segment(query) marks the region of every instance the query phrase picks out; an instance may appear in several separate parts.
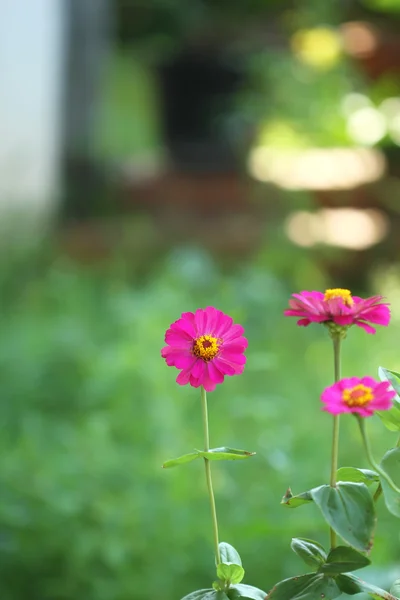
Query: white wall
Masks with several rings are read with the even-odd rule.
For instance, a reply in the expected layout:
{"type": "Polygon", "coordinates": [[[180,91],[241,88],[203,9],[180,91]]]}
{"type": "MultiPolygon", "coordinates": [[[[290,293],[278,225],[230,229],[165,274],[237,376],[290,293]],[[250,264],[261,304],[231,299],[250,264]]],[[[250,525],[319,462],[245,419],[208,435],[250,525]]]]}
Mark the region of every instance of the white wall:
{"type": "Polygon", "coordinates": [[[25,215],[41,213],[48,214],[54,207],[57,200],[59,181],[59,169],[63,64],[64,12],[64,0],[0,0],[0,215],[4,218],[4,211],[21,212],[25,215]]]}

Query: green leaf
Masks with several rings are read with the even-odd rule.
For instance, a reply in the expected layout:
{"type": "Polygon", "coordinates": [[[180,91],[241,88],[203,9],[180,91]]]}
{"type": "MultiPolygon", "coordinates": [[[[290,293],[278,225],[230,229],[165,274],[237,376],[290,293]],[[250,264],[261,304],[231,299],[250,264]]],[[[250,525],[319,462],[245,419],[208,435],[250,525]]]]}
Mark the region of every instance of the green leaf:
{"type": "Polygon", "coordinates": [[[397,579],[392,585],[390,589],[390,594],[398,598],[400,597],[400,579],[397,579]]]}
{"type": "Polygon", "coordinates": [[[328,485],[323,485],[310,491],[314,501],[320,509],[325,519],[335,532],[343,538],[349,545],[362,552],[367,552],[371,549],[373,542],[373,533],[375,525],[375,510],[372,498],[364,483],[341,482],[334,488],[328,485]]]}
{"type": "Polygon", "coordinates": [[[232,563],[242,566],[242,562],[239,554],[233,546],[225,542],[221,542],[219,545],[220,555],[221,562],[229,564],[232,563]]]}
{"type": "Polygon", "coordinates": [[[233,584],[237,584],[241,582],[243,578],[245,573],[243,567],[239,565],[231,563],[220,563],[217,567],[217,577],[224,582],[229,585],[233,584]]]}
{"type": "Polygon", "coordinates": [[[355,468],[356,467],[343,467],[337,470],[337,481],[348,481],[366,484],[368,486],[374,483],[379,482],[379,475],[372,470],[355,468]]]}
{"type": "Polygon", "coordinates": [[[392,386],[396,392],[400,400],[400,373],[381,367],[380,366],[378,370],[379,378],[383,381],[388,381],[392,386]]]}
{"type": "Polygon", "coordinates": [[[243,584],[239,584],[231,587],[227,594],[230,600],[237,600],[241,599],[246,600],[265,600],[267,594],[258,588],[249,585],[243,584]]]}
{"type": "Polygon", "coordinates": [[[341,594],[341,591],[333,578],[320,574],[316,574],[312,573],[284,580],[275,585],[268,595],[266,600],[321,600],[322,597],[328,600],[332,600],[341,594]]]}
{"type": "Polygon", "coordinates": [[[319,570],[320,572],[334,575],[345,572],[352,571],[362,568],[370,564],[371,561],[365,556],[361,554],[351,547],[343,546],[338,546],[330,551],[327,558],[326,563],[321,566],[319,570]]]}
{"type": "Polygon", "coordinates": [[[318,568],[326,562],[327,555],[323,547],[317,542],[303,538],[293,538],[291,543],[291,547],[294,552],[307,564],[314,567],[318,568]]]}
{"type": "Polygon", "coordinates": [[[394,398],[394,405],[389,411],[377,411],[377,415],[379,416],[386,428],[392,431],[400,431],[400,374],[394,371],[380,367],[378,371],[381,380],[389,382],[397,393],[397,397],[394,398]]]}
{"type": "Polygon", "coordinates": [[[192,453],[186,454],[177,458],[168,460],[163,464],[163,468],[169,468],[190,462],[199,458],[206,458],[209,460],[239,460],[248,458],[254,455],[256,453],[225,447],[211,449],[207,452],[198,450],[192,453]]]}
{"type": "Polygon", "coordinates": [[[285,505],[291,508],[295,508],[299,506],[313,501],[310,490],[297,495],[293,495],[289,487],[281,501],[281,504],[285,505]]]}
{"type": "Polygon", "coordinates": [[[360,579],[354,575],[348,574],[346,575],[341,575],[337,576],[336,581],[341,591],[346,594],[351,595],[362,593],[366,593],[373,597],[376,600],[398,600],[393,595],[360,579]]]}
{"type": "Polygon", "coordinates": [[[381,420],[387,429],[394,432],[400,431],[400,405],[396,402],[391,409],[384,411],[376,411],[376,413],[381,420]]]}
{"type": "MultiPolygon", "coordinates": [[[[388,451],[384,456],[381,462],[381,467],[391,478],[396,485],[400,488],[400,448],[396,448],[388,451]]],[[[381,476],[381,484],[386,505],[389,511],[396,516],[400,518],[400,495],[391,488],[385,479],[381,476]]]]}
{"type": "Polygon", "coordinates": [[[223,582],[218,581],[214,581],[212,585],[213,589],[217,591],[220,591],[224,589],[224,585],[223,582]]]}
{"type": "Polygon", "coordinates": [[[196,450],[196,452],[188,454],[186,454],[175,459],[171,459],[166,461],[162,466],[164,468],[169,468],[173,467],[193,461],[200,457],[200,455],[196,450]]]}
{"type": "Polygon", "coordinates": [[[239,460],[248,458],[255,455],[255,453],[226,447],[219,448],[211,449],[207,452],[203,451],[198,451],[198,455],[209,460],[239,460]]]}
{"type": "Polygon", "coordinates": [[[224,592],[211,589],[202,589],[191,593],[183,598],[181,600],[228,600],[228,598],[224,592]]]}

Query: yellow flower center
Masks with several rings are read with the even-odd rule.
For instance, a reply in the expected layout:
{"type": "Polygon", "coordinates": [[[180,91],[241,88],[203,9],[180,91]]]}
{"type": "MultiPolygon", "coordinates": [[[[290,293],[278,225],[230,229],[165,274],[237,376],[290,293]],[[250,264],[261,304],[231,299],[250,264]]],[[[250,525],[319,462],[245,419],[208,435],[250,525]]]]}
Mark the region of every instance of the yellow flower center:
{"type": "Polygon", "coordinates": [[[340,298],[343,300],[344,304],[350,307],[352,306],[354,302],[350,290],[338,288],[334,288],[332,289],[328,289],[325,291],[324,300],[327,301],[336,298],[340,298]]]}
{"type": "Polygon", "coordinates": [[[194,340],[193,349],[193,354],[198,357],[203,359],[205,361],[209,361],[215,357],[218,353],[221,340],[218,339],[209,335],[202,335],[202,336],[194,340]]]}
{"type": "Polygon", "coordinates": [[[372,388],[366,386],[362,384],[359,384],[352,388],[349,388],[343,391],[342,398],[345,403],[350,407],[359,406],[363,406],[370,403],[373,399],[373,393],[372,388]]]}

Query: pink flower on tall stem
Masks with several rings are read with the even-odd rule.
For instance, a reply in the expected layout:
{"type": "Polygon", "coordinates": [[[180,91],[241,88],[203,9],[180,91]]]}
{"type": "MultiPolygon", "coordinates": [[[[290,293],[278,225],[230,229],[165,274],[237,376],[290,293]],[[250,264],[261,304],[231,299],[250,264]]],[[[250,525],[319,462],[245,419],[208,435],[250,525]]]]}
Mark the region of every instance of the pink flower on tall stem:
{"type": "Polygon", "coordinates": [[[298,294],[293,294],[289,302],[289,309],[284,311],[284,315],[299,317],[297,324],[301,326],[307,326],[311,323],[333,323],[338,326],[346,328],[352,325],[356,325],[362,328],[368,333],[373,333],[377,332],[370,324],[388,326],[390,319],[389,303],[382,302],[383,296],[375,296],[365,299],[356,296],[352,296],[350,290],[338,288],[327,290],[323,293],[316,291],[303,291],[298,294]]]}
{"type": "Polygon", "coordinates": [[[235,375],[243,372],[246,359],[244,352],[248,344],[247,339],[243,336],[244,330],[241,325],[233,324],[233,319],[212,306],[205,309],[197,309],[195,313],[189,312],[183,313],[179,319],[173,323],[167,331],[165,337],[166,346],[160,351],[168,366],[174,366],[181,370],[176,380],[178,384],[183,385],[189,384],[195,387],[203,386],[206,391],[213,391],[218,383],[223,383],[225,375],[235,375]]]}
{"type": "Polygon", "coordinates": [[[392,400],[396,396],[396,392],[392,389],[389,383],[385,381],[381,382],[377,381],[370,377],[356,378],[358,377],[343,378],[323,391],[321,398],[324,405],[323,410],[335,415],[343,413],[356,413],[363,417],[371,416],[376,411],[389,410],[393,404],[392,400]]]}

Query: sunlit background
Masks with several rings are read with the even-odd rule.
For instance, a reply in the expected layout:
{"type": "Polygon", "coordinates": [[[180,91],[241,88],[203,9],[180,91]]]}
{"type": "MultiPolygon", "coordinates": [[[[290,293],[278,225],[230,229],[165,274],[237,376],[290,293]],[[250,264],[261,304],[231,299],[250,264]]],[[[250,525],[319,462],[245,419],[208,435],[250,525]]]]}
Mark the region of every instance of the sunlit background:
{"type": "MultiPolygon", "coordinates": [[[[221,537],[241,552],[247,582],[267,590],[279,579],[306,572],[290,548],[291,536],[303,536],[328,544],[327,529],[313,505],[292,511],[279,505],[288,486],[298,493],[328,480],[331,422],[320,410],[319,392],[332,381],[331,347],[326,332],[317,326],[302,330],[282,314],[292,291],[347,287],[359,295],[384,294],[392,304],[392,325],[373,336],[352,329],[344,347],[344,374],[376,376],[379,364],[400,371],[400,0],[354,0],[327,2],[316,0],[33,0],[2,3],[0,21],[0,298],[0,592],[2,600],[178,600],[194,589],[209,587],[215,578],[209,509],[202,466],[196,462],[167,472],[160,469],[163,461],[202,446],[198,390],[176,386],[176,372],[159,358],[166,328],[185,311],[214,304],[245,326],[249,344],[247,366],[243,377],[229,378],[210,395],[211,443],[256,451],[252,460],[214,465],[214,476],[221,537]]],[[[386,588],[400,572],[399,524],[381,505],[371,566],[363,577],[386,588]]],[[[343,422],[340,463],[367,467],[353,422],[343,422]]],[[[371,418],[376,457],[395,443],[393,436],[371,418]]]]}

